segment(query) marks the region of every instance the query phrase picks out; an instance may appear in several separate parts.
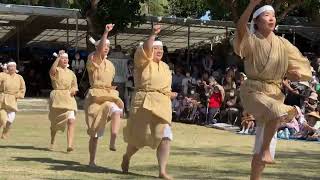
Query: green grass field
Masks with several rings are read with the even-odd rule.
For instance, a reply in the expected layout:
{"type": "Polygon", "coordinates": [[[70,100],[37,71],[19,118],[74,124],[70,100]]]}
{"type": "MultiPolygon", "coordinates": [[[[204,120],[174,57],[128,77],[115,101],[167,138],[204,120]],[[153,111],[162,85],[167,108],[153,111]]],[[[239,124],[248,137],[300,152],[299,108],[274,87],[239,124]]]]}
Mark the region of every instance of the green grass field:
{"type": "MultiPolygon", "coordinates": [[[[0,140],[0,179],[20,180],[25,179],[81,179],[85,180],[98,179],[153,179],[157,177],[158,173],[157,163],[154,151],[149,148],[145,148],[138,152],[132,159],[130,171],[129,175],[122,174],[120,170],[120,164],[126,145],[123,141],[121,132],[117,144],[117,152],[112,152],[108,150],[109,135],[109,126],[105,137],[100,140],[97,155],[97,164],[100,168],[90,168],[86,166],[88,162],[88,138],[85,126],[84,115],[81,111],[78,115],[75,140],[75,151],[69,154],[65,153],[66,149],[66,133],[58,134],[56,147],[54,152],[46,151],[49,144],[49,122],[45,113],[17,113],[17,118],[10,133],[9,138],[5,140],[0,140]]],[[[175,123],[173,125],[174,138],[168,169],[170,174],[176,179],[248,179],[249,177],[251,152],[254,136],[242,136],[227,132],[199,126],[175,123]]],[[[286,141],[279,140],[277,151],[277,164],[266,169],[264,179],[286,179],[290,180],[313,179],[319,179],[320,175],[320,143],[310,142],[286,141]]]]}

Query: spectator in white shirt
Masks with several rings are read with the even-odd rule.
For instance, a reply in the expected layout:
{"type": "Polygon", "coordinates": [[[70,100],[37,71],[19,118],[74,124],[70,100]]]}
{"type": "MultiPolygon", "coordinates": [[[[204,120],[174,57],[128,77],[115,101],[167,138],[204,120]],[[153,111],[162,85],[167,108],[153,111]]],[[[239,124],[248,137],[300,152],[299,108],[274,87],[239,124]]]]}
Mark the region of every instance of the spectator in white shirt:
{"type": "Polygon", "coordinates": [[[75,54],[75,58],[72,62],[71,67],[74,72],[76,75],[78,80],[80,80],[83,72],[84,72],[85,68],[85,61],[82,59],[80,59],[80,54],[78,52],[75,54]]]}

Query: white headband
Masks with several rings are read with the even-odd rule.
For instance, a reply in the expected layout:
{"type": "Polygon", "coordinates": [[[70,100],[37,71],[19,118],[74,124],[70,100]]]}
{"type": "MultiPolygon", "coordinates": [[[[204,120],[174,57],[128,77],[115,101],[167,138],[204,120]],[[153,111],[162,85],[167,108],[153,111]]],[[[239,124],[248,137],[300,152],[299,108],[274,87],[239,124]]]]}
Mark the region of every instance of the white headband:
{"type": "Polygon", "coordinates": [[[158,40],[153,42],[153,46],[163,46],[163,43],[160,41],[158,40]]]}
{"type": "Polygon", "coordinates": [[[14,65],[14,66],[18,65],[14,62],[12,61],[8,63],[7,66],[14,65]]]}
{"type": "Polygon", "coordinates": [[[67,53],[63,53],[59,56],[61,57],[68,58],[68,54],[67,53]]]}
{"type": "Polygon", "coordinates": [[[254,24],[254,19],[256,18],[261,14],[266,11],[271,11],[275,12],[274,8],[273,7],[269,5],[266,5],[256,10],[253,15],[250,25],[250,31],[251,33],[255,33],[254,24]]]}
{"type": "MultiPolygon", "coordinates": [[[[96,45],[97,47],[100,42],[100,40],[97,40],[99,41],[94,41],[96,42],[92,41],[91,40],[92,44],[94,42],[94,43],[95,47],[96,45]]],[[[109,44],[110,46],[110,40],[108,39],[106,39],[106,44],[109,44]]],[[[92,37],[92,39],[93,39],[93,38],[92,37]]]]}

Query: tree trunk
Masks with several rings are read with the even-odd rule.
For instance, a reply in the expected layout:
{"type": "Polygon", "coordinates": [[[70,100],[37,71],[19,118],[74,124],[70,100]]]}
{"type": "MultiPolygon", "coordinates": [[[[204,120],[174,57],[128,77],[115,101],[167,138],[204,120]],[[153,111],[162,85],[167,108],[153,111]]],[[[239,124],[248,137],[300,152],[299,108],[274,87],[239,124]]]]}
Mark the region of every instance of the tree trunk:
{"type": "Polygon", "coordinates": [[[100,0],[91,0],[90,7],[85,14],[87,23],[87,27],[88,27],[87,31],[87,35],[86,42],[87,48],[89,51],[93,51],[95,48],[89,40],[90,37],[92,37],[96,40],[97,40],[101,37],[99,37],[100,31],[98,27],[95,25],[99,24],[96,19],[95,16],[97,12],[97,7],[100,0]]]}

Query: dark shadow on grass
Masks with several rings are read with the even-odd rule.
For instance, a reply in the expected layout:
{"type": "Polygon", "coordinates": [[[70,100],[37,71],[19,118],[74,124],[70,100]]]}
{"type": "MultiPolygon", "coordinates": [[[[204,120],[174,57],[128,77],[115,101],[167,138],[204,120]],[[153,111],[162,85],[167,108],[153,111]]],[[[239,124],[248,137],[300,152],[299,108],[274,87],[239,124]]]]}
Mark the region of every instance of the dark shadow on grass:
{"type": "Polygon", "coordinates": [[[234,151],[230,151],[229,149],[231,148],[228,146],[223,146],[211,148],[208,147],[204,148],[194,148],[184,147],[172,146],[171,155],[193,156],[215,157],[219,157],[238,158],[246,158],[251,157],[251,154],[249,153],[241,153],[234,151]]]}
{"type": "MultiPolygon", "coordinates": [[[[173,178],[178,179],[237,179],[249,176],[249,172],[244,172],[243,170],[239,169],[211,169],[207,167],[203,166],[194,166],[190,164],[188,165],[181,165],[183,166],[175,165],[170,165],[169,163],[168,168],[169,174],[173,172],[173,178]]],[[[154,171],[156,167],[152,165],[141,165],[139,166],[135,166],[134,168],[135,170],[154,171]]],[[[222,168],[224,167],[220,167],[218,168],[222,168]]]]}
{"type": "Polygon", "coordinates": [[[10,145],[6,146],[0,145],[0,149],[3,148],[16,149],[27,150],[31,150],[46,151],[51,151],[47,148],[43,148],[31,146],[26,146],[10,145]]]}
{"type": "MultiPolygon", "coordinates": [[[[295,169],[300,171],[291,171],[284,173],[281,172],[267,173],[263,177],[274,179],[275,177],[279,179],[317,179],[311,175],[318,174],[317,168],[319,165],[320,154],[319,151],[313,150],[308,150],[292,148],[290,152],[286,151],[276,151],[276,161],[280,162],[272,167],[267,167],[267,168],[285,169],[283,170],[291,169],[295,169]],[[309,175],[300,172],[313,172],[309,175]]],[[[200,148],[172,146],[171,156],[180,156],[196,158],[199,157],[205,157],[212,158],[213,162],[215,158],[225,159],[228,163],[230,168],[230,164],[247,163],[251,161],[251,157],[252,155],[250,151],[242,153],[238,151],[230,149],[233,147],[222,146],[209,148],[211,147],[200,148]]],[[[185,166],[169,166],[169,171],[179,172],[176,177],[177,178],[182,179],[186,178],[197,179],[238,179],[241,177],[247,177],[249,173],[250,166],[247,167],[248,172],[244,173],[242,169],[224,169],[218,165],[218,169],[213,169],[210,171],[207,169],[199,167],[194,167],[190,164],[185,166]],[[186,172],[185,174],[180,172],[186,172]]],[[[141,167],[143,170],[149,167],[141,167]]]]}
{"type": "MultiPolygon", "coordinates": [[[[126,174],[122,173],[122,171],[108,168],[99,166],[95,167],[90,167],[87,165],[80,164],[79,162],[63,160],[59,160],[50,158],[36,158],[18,157],[13,157],[15,161],[27,162],[29,161],[38,162],[50,165],[49,169],[51,170],[58,171],[73,171],[91,173],[109,173],[121,175],[125,176],[126,174]]],[[[154,178],[154,176],[144,175],[133,173],[128,173],[127,175],[129,175],[137,177],[150,177],[154,178]]]]}
{"type": "Polygon", "coordinates": [[[301,174],[301,172],[297,171],[293,172],[292,172],[288,174],[289,173],[265,173],[264,172],[263,177],[267,177],[269,179],[273,179],[290,180],[319,180],[319,177],[312,177],[301,174]]]}
{"type": "Polygon", "coordinates": [[[58,160],[50,158],[37,158],[21,157],[13,157],[15,161],[21,161],[26,162],[30,161],[43,163],[48,164],[60,164],[68,166],[78,165],[82,165],[79,162],[63,160],[58,160]]]}

